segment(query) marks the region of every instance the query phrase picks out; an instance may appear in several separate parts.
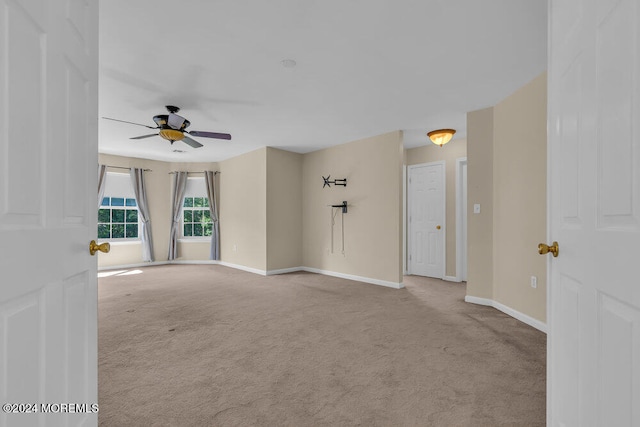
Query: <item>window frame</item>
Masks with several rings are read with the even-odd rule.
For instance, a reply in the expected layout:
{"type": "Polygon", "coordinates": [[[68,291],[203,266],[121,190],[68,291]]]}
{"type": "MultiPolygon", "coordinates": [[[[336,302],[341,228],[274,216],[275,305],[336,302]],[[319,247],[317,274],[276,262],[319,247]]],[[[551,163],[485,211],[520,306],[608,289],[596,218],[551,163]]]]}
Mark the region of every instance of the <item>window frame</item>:
{"type": "MultiPolygon", "coordinates": [[[[180,236],[179,240],[192,241],[208,241],[211,239],[211,235],[204,235],[205,230],[203,226],[203,236],[186,236],[184,232],[186,224],[207,224],[207,222],[198,221],[198,222],[194,221],[194,211],[203,211],[210,217],[210,208],[208,198],[206,195],[197,195],[194,193],[183,196],[182,205],[182,212],[180,222],[180,236]],[[185,206],[185,200],[189,198],[193,199],[200,198],[204,199],[203,206],[185,206]],[[192,221],[185,221],[185,212],[191,212],[192,221]]],[[[210,224],[214,224],[211,220],[210,224]]]]}
{"type": "MultiPolygon", "coordinates": [[[[98,242],[123,243],[127,243],[140,242],[141,240],[142,224],[140,220],[140,214],[137,202],[135,198],[120,196],[104,196],[98,209],[98,214],[97,229],[102,224],[109,224],[111,228],[115,224],[122,224],[124,227],[124,237],[112,237],[106,238],[102,237],[98,237],[98,242]],[[126,237],[126,229],[128,224],[133,224],[133,222],[127,222],[127,211],[135,209],[137,218],[136,224],[137,226],[137,237],[126,237]],[[123,222],[113,222],[113,212],[114,208],[118,210],[124,210],[124,215],[123,222]],[[109,214],[110,222],[101,222],[99,217],[101,209],[109,209],[109,214]],[[123,205],[121,206],[111,204],[111,199],[123,199],[123,205]],[[133,200],[136,206],[127,205],[127,200],[133,200]],[[103,203],[105,199],[109,199],[109,205],[104,205],[103,203]]],[[[112,228],[109,233],[112,234],[112,228]]]]}

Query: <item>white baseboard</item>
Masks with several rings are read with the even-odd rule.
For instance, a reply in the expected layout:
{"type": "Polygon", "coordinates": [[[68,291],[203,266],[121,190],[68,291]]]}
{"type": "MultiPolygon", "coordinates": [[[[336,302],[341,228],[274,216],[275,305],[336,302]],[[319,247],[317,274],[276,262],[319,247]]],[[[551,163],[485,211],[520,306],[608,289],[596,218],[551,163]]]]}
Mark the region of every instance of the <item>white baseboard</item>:
{"type": "Polygon", "coordinates": [[[443,280],[453,282],[462,282],[455,276],[445,276],[444,275],[443,280]]]}
{"type": "Polygon", "coordinates": [[[220,264],[220,261],[214,260],[175,260],[171,261],[158,261],[141,263],[121,265],[107,266],[98,267],[98,271],[113,270],[127,269],[144,267],[166,265],[172,264],[197,265],[204,264],[215,265],[220,264]]]}
{"type": "Polygon", "coordinates": [[[489,299],[476,297],[467,295],[465,298],[465,302],[477,304],[479,305],[490,306],[516,319],[545,333],[547,333],[547,327],[546,323],[540,321],[507,306],[499,302],[489,299]]]}
{"type": "Polygon", "coordinates": [[[120,269],[126,269],[159,265],[176,264],[181,264],[185,265],[190,264],[220,265],[252,273],[264,276],[282,274],[300,271],[304,271],[352,280],[371,284],[399,289],[404,288],[404,284],[365,277],[318,269],[307,267],[296,267],[267,271],[236,264],[230,263],[224,261],[200,260],[187,261],[189,260],[177,261],[172,261],[152,262],[146,263],[104,267],[98,269],[98,271],[120,269]]]}
{"type": "Polygon", "coordinates": [[[174,260],[172,261],[167,261],[168,264],[174,264],[193,265],[217,265],[221,263],[220,261],[216,260],[174,260]]]}
{"type": "Polygon", "coordinates": [[[477,297],[466,295],[465,298],[465,302],[472,303],[479,305],[482,305],[489,306],[493,307],[493,300],[484,298],[477,297]]]}
{"type": "Polygon", "coordinates": [[[307,267],[302,267],[303,271],[326,275],[351,280],[363,282],[372,284],[382,286],[398,289],[404,288],[404,284],[376,279],[360,276],[353,275],[330,271],[307,267]]]}
{"type": "Polygon", "coordinates": [[[154,266],[165,265],[169,263],[169,261],[156,261],[152,262],[148,262],[132,264],[119,265],[107,266],[98,267],[98,271],[113,270],[127,269],[145,267],[154,266]]]}
{"type": "Polygon", "coordinates": [[[223,261],[219,261],[219,265],[220,265],[240,270],[260,275],[265,276],[267,275],[267,271],[254,268],[237,264],[230,263],[223,261]]]}
{"type": "Polygon", "coordinates": [[[274,270],[270,270],[266,271],[266,276],[284,274],[300,271],[304,271],[304,267],[294,267],[290,268],[280,269],[274,270]]]}

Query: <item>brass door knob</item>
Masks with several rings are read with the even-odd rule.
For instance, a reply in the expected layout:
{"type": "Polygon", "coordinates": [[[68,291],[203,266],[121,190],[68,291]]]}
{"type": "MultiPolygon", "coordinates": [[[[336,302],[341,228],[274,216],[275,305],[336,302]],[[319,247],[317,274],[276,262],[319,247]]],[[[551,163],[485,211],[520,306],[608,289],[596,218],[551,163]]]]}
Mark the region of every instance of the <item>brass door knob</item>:
{"type": "Polygon", "coordinates": [[[95,240],[92,240],[89,245],[89,250],[91,255],[94,256],[97,251],[103,252],[104,253],[108,253],[110,250],[110,244],[108,243],[103,243],[99,245],[97,244],[95,240]]]}
{"type": "Polygon", "coordinates": [[[541,242],[538,246],[538,250],[539,254],[543,255],[548,253],[552,253],[553,257],[557,257],[559,253],[559,249],[558,242],[554,241],[551,246],[549,246],[541,242]]]}
{"type": "Polygon", "coordinates": [[[440,230],[442,228],[440,227],[442,226],[438,225],[437,224],[436,229],[440,230]]]}

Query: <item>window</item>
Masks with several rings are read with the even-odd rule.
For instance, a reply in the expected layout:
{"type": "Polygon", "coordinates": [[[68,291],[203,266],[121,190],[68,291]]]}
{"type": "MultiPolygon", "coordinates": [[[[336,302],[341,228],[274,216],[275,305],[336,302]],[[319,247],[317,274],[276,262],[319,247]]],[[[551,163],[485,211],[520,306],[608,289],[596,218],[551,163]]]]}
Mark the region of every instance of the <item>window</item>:
{"type": "Polygon", "coordinates": [[[138,219],[138,211],[135,199],[119,197],[104,197],[101,204],[98,214],[98,239],[137,239],[139,236],[138,230],[139,226],[138,219]]]}
{"type": "Polygon", "coordinates": [[[183,204],[183,237],[198,237],[211,236],[212,232],[212,222],[209,207],[209,202],[207,197],[185,197],[183,204]]]}
{"type": "Polygon", "coordinates": [[[98,239],[109,240],[135,240],[139,239],[140,233],[138,209],[131,181],[130,174],[107,172],[104,197],[101,202],[101,205],[98,211],[98,239]]]}
{"type": "Polygon", "coordinates": [[[183,224],[182,231],[183,229],[182,237],[187,238],[198,238],[207,237],[212,235],[212,222],[209,207],[209,198],[205,196],[206,192],[206,188],[204,178],[200,177],[190,177],[187,181],[183,203],[183,212],[182,216],[183,224]]]}

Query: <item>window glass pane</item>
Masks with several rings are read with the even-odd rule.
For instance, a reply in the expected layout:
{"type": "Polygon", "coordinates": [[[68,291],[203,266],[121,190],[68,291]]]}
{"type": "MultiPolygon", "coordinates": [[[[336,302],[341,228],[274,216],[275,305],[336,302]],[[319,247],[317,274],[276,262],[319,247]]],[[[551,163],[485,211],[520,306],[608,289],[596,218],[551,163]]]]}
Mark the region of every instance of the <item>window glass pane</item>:
{"type": "Polygon", "coordinates": [[[127,210],[126,211],[126,222],[129,223],[136,223],[137,225],[138,219],[138,211],[136,210],[129,209],[127,210]]]}
{"type": "Polygon", "coordinates": [[[109,206],[109,199],[110,201],[109,197],[104,197],[102,200],[101,205],[105,206],[109,206]]]}
{"type": "Polygon", "coordinates": [[[193,236],[203,236],[203,228],[202,224],[199,224],[197,223],[193,225],[193,236]]]}
{"type": "Polygon", "coordinates": [[[200,210],[194,210],[193,213],[193,221],[194,223],[198,223],[201,222],[202,218],[202,211],[200,210]]]}
{"type": "Polygon", "coordinates": [[[203,198],[201,197],[197,197],[195,198],[194,199],[194,207],[202,207],[203,205],[203,198]]]}
{"type": "Polygon", "coordinates": [[[189,197],[185,197],[184,202],[184,207],[193,207],[193,198],[189,197]]]}
{"type": "Polygon", "coordinates": [[[125,210],[123,209],[112,209],[112,222],[115,223],[124,223],[124,218],[125,210]]]}
{"type": "Polygon", "coordinates": [[[118,198],[112,197],[111,200],[111,205],[114,206],[124,206],[124,198],[118,198]]]}
{"type": "Polygon", "coordinates": [[[138,236],[138,225],[136,224],[127,224],[126,227],[126,237],[129,238],[137,238],[138,236]]]}
{"type": "Polygon", "coordinates": [[[212,223],[208,223],[203,226],[204,228],[204,236],[211,236],[212,234],[212,223]]]}
{"type": "Polygon", "coordinates": [[[184,231],[183,235],[186,237],[191,236],[193,236],[192,225],[190,224],[185,224],[184,227],[184,231]]]}
{"type": "Polygon", "coordinates": [[[210,210],[206,210],[202,212],[203,219],[202,222],[207,223],[211,222],[210,210]]]}
{"type": "Polygon", "coordinates": [[[123,238],[125,237],[124,228],[124,224],[113,224],[112,227],[112,238],[123,238]]]}
{"type": "Polygon", "coordinates": [[[99,209],[98,216],[98,222],[101,223],[109,223],[110,221],[110,210],[108,209],[99,209]]]}
{"type": "Polygon", "coordinates": [[[99,224],[98,227],[98,239],[106,239],[110,238],[110,225],[108,224],[99,224]]]}
{"type": "Polygon", "coordinates": [[[203,200],[203,206],[205,207],[209,207],[209,202],[207,197],[206,196],[203,200]]]}
{"type": "Polygon", "coordinates": [[[126,201],[126,206],[137,206],[136,201],[137,200],[133,199],[127,198],[126,201]]]}
{"type": "Polygon", "coordinates": [[[183,222],[188,223],[188,222],[192,222],[192,211],[190,210],[184,210],[183,213],[183,218],[184,216],[183,222]]]}

